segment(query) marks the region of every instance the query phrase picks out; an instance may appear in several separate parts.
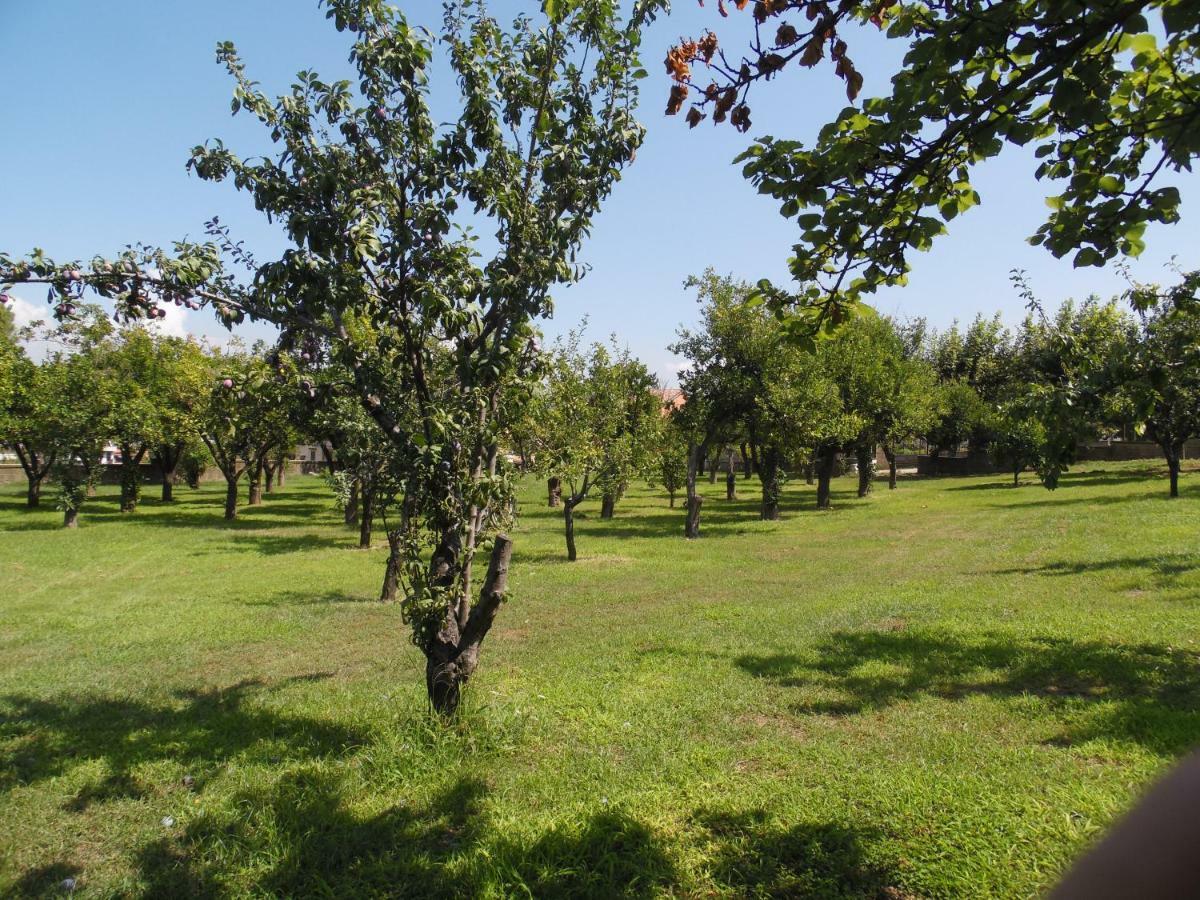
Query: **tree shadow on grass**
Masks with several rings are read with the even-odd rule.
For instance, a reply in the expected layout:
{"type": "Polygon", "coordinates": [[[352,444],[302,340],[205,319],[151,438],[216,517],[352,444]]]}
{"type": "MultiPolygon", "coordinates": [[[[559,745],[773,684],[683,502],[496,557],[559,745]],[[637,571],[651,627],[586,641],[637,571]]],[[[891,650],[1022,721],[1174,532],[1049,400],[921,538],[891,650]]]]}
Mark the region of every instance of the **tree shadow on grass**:
{"type": "MultiPolygon", "coordinates": [[[[615,517],[609,520],[600,519],[598,509],[592,509],[576,514],[576,536],[581,545],[590,539],[651,539],[684,537],[685,508],[681,501],[673,510],[663,501],[656,504],[641,502],[617,505],[615,517]]],[[[705,498],[700,519],[701,539],[732,537],[743,533],[746,526],[760,523],[761,497],[744,495],[730,502],[722,498],[705,498]]],[[[816,508],[814,496],[785,494],[781,506],[781,519],[828,513],[816,508]]],[[[561,531],[563,527],[562,510],[539,506],[521,509],[520,520],[538,521],[544,529],[561,531]]],[[[835,491],[830,497],[835,509],[868,508],[866,504],[861,504],[855,490],[835,491]]],[[[544,553],[538,556],[537,561],[550,562],[555,560],[555,554],[544,553]]]]}
{"type": "Polygon", "coordinates": [[[70,896],[70,890],[62,886],[67,878],[75,879],[82,873],[79,865],[62,862],[54,862],[26,870],[10,887],[8,896],[14,898],[42,898],[50,896],[70,896]]]}
{"type": "MultiPolygon", "coordinates": [[[[1165,464],[1161,466],[1119,470],[1103,469],[1063,473],[1057,489],[1069,491],[1073,488],[1086,488],[1123,485],[1138,482],[1145,482],[1149,483],[1161,478],[1166,479],[1167,472],[1165,464]]],[[[1011,471],[1005,475],[996,475],[999,480],[951,486],[944,489],[954,492],[973,491],[1004,491],[1013,489],[1011,471]]],[[[1049,494],[1031,472],[1024,472],[1020,488],[1036,487],[1049,494]]]]}
{"type": "Polygon", "coordinates": [[[1089,505],[1100,506],[1154,503],[1172,504],[1179,503],[1190,503],[1195,490],[1183,480],[1180,485],[1180,498],[1170,498],[1165,481],[1161,484],[1151,485],[1156,489],[1134,494],[1099,494],[1091,492],[1078,492],[1067,489],[1065,493],[1061,487],[1053,492],[1042,489],[1038,492],[1022,492],[1022,497],[1033,497],[1015,502],[1001,502],[988,504],[988,509],[1011,509],[1089,505]]]}
{"type": "Polygon", "coordinates": [[[746,672],[786,687],[811,688],[842,695],[840,700],[802,702],[795,707],[799,713],[853,715],[925,696],[956,700],[971,696],[1038,697],[1066,719],[1066,731],[1053,742],[1069,745],[1095,739],[1130,741],[1162,754],[1176,756],[1200,741],[1200,653],[1151,644],[1114,644],[1049,637],[1027,639],[991,634],[975,639],[932,633],[838,632],[816,648],[814,657],[791,654],[743,655],[735,663],[746,672]]]}
{"type": "Polygon", "coordinates": [[[135,768],[147,762],[168,761],[184,766],[199,784],[214,767],[233,759],[309,759],[344,753],[367,741],[367,735],[337,724],[268,709],[251,701],[252,696],[294,683],[328,678],[328,673],[313,673],[268,685],[260,680],[247,680],[225,688],[175,692],[174,700],[159,703],[123,698],[93,697],[46,700],[17,694],[0,698],[0,792],[62,775],[89,761],[102,761],[108,774],[99,781],[83,787],[67,807],[78,812],[97,802],[140,796],[142,789],[136,779],[135,768]]]}
{"type": "Polygon", "coordinates": [[[352,604],[359,605],[368,603],[387,606],[379,601],[378,592],[354,594],[344,590],[327,590],[322,592],[312,591],[290,590],[276,593],[267,598],[243,601],[245,606],[261,606],[265,607],[314,605],[315,606],[329,606],[341,604],[352,604]]]}
{"type": "Polygon", "coordinates": [[[237,533],[231,542],[200,548],[192,553],[196,556],[223,555],[231,553],[242,553],[266,556],[340,548],[348,549],[357,547],[357,538],[348,534],[338,534],[333,528],[330,533],[307,533],[287,535],[279,535],[247,531],[237,533]]]}
{"type": "MultiPolygon", "coordinates": [[[[134,513],[121,512],[117,498],[108,496],[88,499],[80,511],[80,528],[119,522],[129,526],[159,528],[212,529],[236,532],[242,530],[261,530],[309,524],[316,518],[324,516],[328,525],[335,527],[337,523],[329,504],[269,499],[259,506],[239,508],[239,517],[231,521],[224,518],[223,499],[212,496],[169,503],[158,501],[143,501],[134,513]]],[[[26,510],[24,503],[0,502],[0,514],[11,515],[0,530],[7,531],[62,531],[62,514],[54,510],[53,503],[43,499],[43,506],[35,510],[26,510]]]]}
{"type": "MultiPolygon", "coordinates": [[[[189,823],[181,835],[163,838],[140,849],[137,862],[147,894],[157,896],[261,895],[272,896],[384,896],[433,898],[475,896],[630,898],[694,891],[695,887],[677,868],[665,838],[619,807],[559,822],[538,835],[520,836],[492,821],[486,804],[487,784],[469,775],[451,780],[426,801],[396,804],[381,812],[363,815],[344,802],[345,787],[337,774],[312,766],[289,772],[271,784],[252,787],[189,823]]],[[[868,861],[866,833],[830,824],[779,825],[762,812],[701,811],[693,818],[698,836],[710,850],[705,884],[736,896],[837,898],[899,896],[887,871],[868,861]]]]}
{"type": "Polygon", "coordinates": [[[1133,577],[1148,575],[1157,587],[1169,587],[1181,577],[1196,571],[1200,566],[1200,555],[1189,553],[1174,553],[1157,556],[1123,557],[1095,560],[1067,560],[1051,562],[1040,565],[995,570],[994,574],[1010,574],[1053,576],[1058,577],[1110,571],[1124,572],[1133,577]]]}
{"type": "Polygon", "coordinates": [[[878,839],[878,835],[838,824],[804,823],[789,827],[771,822],[765,810],[745,812],[703,812],[698,818],[715,846],[710,865],[710,877],[720,886],[737,896],[837,898],[878,898],[907,896],[894,885],[896,876],[885,867],[869,861],[866,845],[878,839]]]}
{"type": "Polygon", "coordinates": [[[148,894],[158,896],[200,896],[247,893],[271,896],[381,896],[445,898],[484,895],[556,897],[642,897],[674,881],[676,871],[657,837],[643,824],[620,811],[606,811],[546,832],[531,841],[520,840],[491,825],[484,804],[486,785],[474,777],[459,777],[425,802],[397,804],[378,814],[359,815],[343,801],[344,786],[335,774],[313,767],[288,773],[272,784],[244,790],[231,801],[191,822],[180,837],[160,840],[140,850],[138,862],[148,894]]]}

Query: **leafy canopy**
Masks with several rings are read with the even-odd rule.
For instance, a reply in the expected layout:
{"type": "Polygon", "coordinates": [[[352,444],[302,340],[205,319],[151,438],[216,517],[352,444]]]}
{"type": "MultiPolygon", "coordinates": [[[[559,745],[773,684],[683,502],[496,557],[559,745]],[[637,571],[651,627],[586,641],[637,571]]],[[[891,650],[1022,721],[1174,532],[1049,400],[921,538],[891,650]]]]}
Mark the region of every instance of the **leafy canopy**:
{"type": "Polygon", "coordinates": [[[882,286],[905,284],[911,250],[928,250],[950,222],[981,201],[971,179],[974,168],[1011,145],[1036,147],[1036,177],[1053,184],[1049,215],[1030,240],[1078,266],[1099,266],[1119,255],[1137,256],[1148,224],[1177,222],[1180,194],[1163,176],[1190,168],[1200,149],[1200,6],[1190,0],[918,0],[902,3],[891,0],[755,0],[756,38],[739,61],[728,57],[713,33],[673,48],[666,64],[674,83],[668,114],[680,111],[698,77],[692,66],[704,65],[712,80],[697,94],[687,119],[693,127],[708,116],[746,131],[750,126],[750,91],[789,66],[814,68],[828,59],[853,105],[864,85],[849,55],[856,27],[876,27],[909,46],[901,70],[892,80],[891,93],[847,107],[822,129],[813,148],[787,138],[763,137],[744,153],[745,173],[763,192],[781,201],[781,214],[795,220],[802,233],[789,267],[801,288],[796,295],[765,284],[762,292],[778,307],[795,313],[790,326],[801,334],[838,325],[853,305],[882,286]]]}

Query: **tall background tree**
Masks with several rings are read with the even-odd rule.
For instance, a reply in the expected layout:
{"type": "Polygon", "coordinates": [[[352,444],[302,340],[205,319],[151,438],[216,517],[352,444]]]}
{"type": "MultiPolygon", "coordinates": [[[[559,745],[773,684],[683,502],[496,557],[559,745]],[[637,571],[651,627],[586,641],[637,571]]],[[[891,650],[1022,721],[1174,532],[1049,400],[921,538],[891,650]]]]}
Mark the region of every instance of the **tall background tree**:
{"type": "Polygon", "coordinates": [[[1200,273],[1190,273],[1175,289],[1163,291],[1153,287],[1139,288],[1137,302],[1144,309],[1136,329],[1129,336],[1125,351],[1114,360],[1118,379],[1139,423],[1139,430],[1160,446],[1168,467],[1170,498],[1178,497],[1183,445],[1187,440],[1200,436],[1200,292],[1200,273]]]}

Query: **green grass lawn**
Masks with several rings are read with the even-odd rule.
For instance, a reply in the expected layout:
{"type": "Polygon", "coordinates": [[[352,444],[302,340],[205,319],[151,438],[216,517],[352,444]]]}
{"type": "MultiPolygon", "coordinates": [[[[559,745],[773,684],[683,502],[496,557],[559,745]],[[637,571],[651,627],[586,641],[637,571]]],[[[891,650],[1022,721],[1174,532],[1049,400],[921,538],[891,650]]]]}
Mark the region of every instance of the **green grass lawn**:
{"type": "Polygon", "coordinates": [[[376,603],[385,551],[358,551],[319,480],[298,478],[231,526],[222,522],[220,484],[122,516],[110,489],[86,506],[77,532],[62,531],[54,507],[28,514],[17,485],[0,493],[0,896],[54,894],[72,876],[79,895],[548,896],[1020,897],[1038,893],[1200,735],[1200,575],[1197,571],[1200,483],[1186,476],[1181,500],[1169,501],[1159,465],[1079,466],[1054,493],[997,477],[914,481],[859,501],[840,480],[832,513],[812,510],[812,487],[789,484],[781,523],[756,521],[756,483],[738,483],[745,499],[730,503],[707,482],[703,540],[684,542],[681,514],[656,493],[635,488],[607,523],[590,502],[578,527],[580,562],[565,563],[560,517],[541,505],[544,487],[528,484],[516,537],[512,598],[499,615],[458,727],[431,724],[423,706],[423,662],[395,608],[376,603]]]}

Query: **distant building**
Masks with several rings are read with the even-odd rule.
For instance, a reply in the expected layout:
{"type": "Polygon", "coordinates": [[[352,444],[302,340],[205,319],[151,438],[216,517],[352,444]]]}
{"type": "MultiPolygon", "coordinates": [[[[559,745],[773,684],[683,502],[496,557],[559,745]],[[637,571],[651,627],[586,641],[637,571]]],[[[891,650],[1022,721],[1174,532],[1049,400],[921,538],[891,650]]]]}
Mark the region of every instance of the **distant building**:
{"type": "Polygon", "coordinates": [[[675,410],[683,407],[686,401],[685,397],[681,389],[677,388],[654,388],[650,391],[661,399],[662,405],[662,415],[666,416],[675,410]]]}

